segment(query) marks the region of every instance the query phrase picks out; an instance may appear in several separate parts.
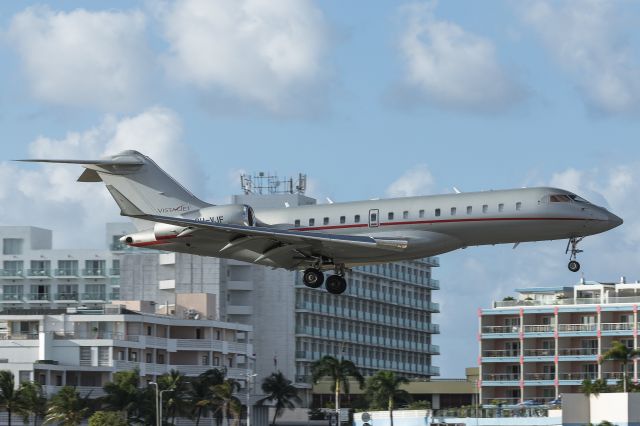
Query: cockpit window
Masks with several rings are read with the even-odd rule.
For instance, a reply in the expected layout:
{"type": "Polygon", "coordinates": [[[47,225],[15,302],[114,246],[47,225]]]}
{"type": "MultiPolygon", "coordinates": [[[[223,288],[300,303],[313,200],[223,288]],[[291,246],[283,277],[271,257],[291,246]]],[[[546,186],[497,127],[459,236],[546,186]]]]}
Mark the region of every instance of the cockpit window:
{"type": "Polygon", "coordinates": [[[569,202],[572,200],[571,199],[568,195],[562,194],[553,194],[555,195],[550,195],[550,202],[569,202]]]}
{"type": "Polygon", "coordinates": [[[574,201],[584,203],[588,203],[588,201],[583,198],[578,196],[574,194],[569,195],[569,197],[574,201]]]}

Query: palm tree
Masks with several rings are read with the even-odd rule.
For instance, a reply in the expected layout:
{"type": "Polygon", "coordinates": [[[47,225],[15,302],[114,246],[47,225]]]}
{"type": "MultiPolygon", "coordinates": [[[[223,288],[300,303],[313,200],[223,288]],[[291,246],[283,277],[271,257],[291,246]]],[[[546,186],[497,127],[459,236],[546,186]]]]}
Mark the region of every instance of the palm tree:
{"type": "Polygon", "coordinates": [[[215,385],[212,389],[214,397],[214,402],[221,407],[223,419],[223,426],[227,426],[227,415],[229,412],[233,416],[235,421],[239,416],[239,412],[237,409],[238,403],[241,407],[241,403],[235,395],[233,394],[241,389],[240,383],[233,379],[227,379],[221,384],[215,385]]]}
{"type": "Polygon", "coordinates": [[[58,393],[51,398],[43,424],[57,423],[61,423],[65,426],[79,426],[89,413],[89,404],[88,399],[89,395],[83,398],[81,398],[78,392],[72,386],[64,386],[58,393]]]}
{"type": "Polygon", "coordinates": [[[32,381],[26,381],[21,383],[18,392],[20,401],[18,410],[22,416],[24,425],[29,423],[29,418],[33,413],[34,419],[34,425],[36,425],[39,416],[44,417],[46,409],[46,398],[40,383],[32,381]]]}
{"type": "Polygon", "coordinates": [[[592,394],[597,396],[598,394],[603,393],[609,390],[609,387],[605,379],[598,379],[592,380],[587,378],[582,381],[580,390],[583,394],[587,396],[592,394]]]}
{"type": "Polygon", "coordinates": [[[11,426],[12,420],[12,413],[19,410],[20,402],[19,393],[15,387],[15,382],[13,373],[8,370],[0,370],[0,405],[6,409],[8,416],[8,425],[11,426]]]}
{"type": "Polygon", "coordinates": [[[167,409],[167,418],[171,420],[171,424],[175,424],[175,418],[177,414],[184,415],[191,415],[190,403],[189,384],[186,380],[185,375],[176,370],[172,369],[169,373],[163,375],[158,379],[159,389],[170,390],[167,403],[162,405],[167,409]]]}
{"type": "Polygon", "coordinates": [[[378,371],[374,376],[370,377],[367,383],[367,392],[372,400],[383,406],[386,403],[390,416],[390,425],[393,426],[393,410],[395,407],[395,402],[400,399],[406,401],[410,399],[410,395],[406,390],[400,389],[401,385],[410,383],[408,379],[397,375],[391,371],[378,371]]]}
{"type": "Polygon", "coordinates": [[[341,385],[344,389],[345,394],[349,394],[349,378],[353,378],[357,380],[361,389],[364,384],[364,379],[353,362],[349,360],[341,360],[326,354],[323,358],[312,363],[311,367],[312,375],[312,380],[314,384],[324,377],[329,377],[333,383],[333,389],[335,393],[335,408],[337,413],[339,409],[341,385]]]}
{"type": "Polygon", "coordinates": [[[301,404],[302,402],[298,395],[298,389],[293,385],[291,381],[284,376],[282,372],[278,371],[265,378],[261,386],[263,391],[267,396],[256,402],[260,405],[267,401],[271,401],[275,403],[275,412],[272,424],[275,426],[277,417],[279,417],[285,408],[290,410],[295,408],[295,403],[301,404]]]}
{"type": "Polygon", "coordinates": [[[196,418],[196,426],[199,426],[199,422],[202,415],[204,413],[209,409],[215,407],[215,403],[212,391],[213,387],[223,383],[225,378],[224,374],[221,370],[213,368],[201,373],[196,379],[191,382],[190,395],[196,418]]]}
{"type": "Polygon", "coordinates": [[[607,360],[621,361],[623,368],[623,392],[627,393],[627,371],[628,363],[633,360],[633,358],[640,356],[640,350],[636,349],[630,349],[624,344],[618,341],[613,341],[610,349],[603,354],[599,362],[601,363],[607,360]]]}
{"type": "Polygon", "coordinates": [[[139,370],[132,370],[130,371],[122,371],[116,372],[113,376],[113,381],[106,383],[103,387],[106,394],[103,399],[109,409],[120,411],[127,420],[130,416],[134,412],[139,408],[138,402],[140,401],[139,395],[140,391],[138,387],[139,379],[139,370]]]}

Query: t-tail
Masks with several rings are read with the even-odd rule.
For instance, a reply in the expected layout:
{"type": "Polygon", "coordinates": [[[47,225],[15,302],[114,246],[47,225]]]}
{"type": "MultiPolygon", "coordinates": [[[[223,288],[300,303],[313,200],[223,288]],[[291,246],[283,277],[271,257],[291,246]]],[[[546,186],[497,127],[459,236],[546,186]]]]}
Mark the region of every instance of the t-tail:
{"type": "MultiPolygon", "coordinates": [[[[86,170],[78,177],[78,182],[104,182],[107,188],[120,208],[122,215],[132,217],[149,215],[172,216],[179,216],[211,205],[196,197],[157,165],[152,159],[134,150],[128,150],[99,160],[33,159],[17,161],[56,163],[81,164],[86,170]]],[[[144,226],[141,222],[138,227],[144,226]]]]}

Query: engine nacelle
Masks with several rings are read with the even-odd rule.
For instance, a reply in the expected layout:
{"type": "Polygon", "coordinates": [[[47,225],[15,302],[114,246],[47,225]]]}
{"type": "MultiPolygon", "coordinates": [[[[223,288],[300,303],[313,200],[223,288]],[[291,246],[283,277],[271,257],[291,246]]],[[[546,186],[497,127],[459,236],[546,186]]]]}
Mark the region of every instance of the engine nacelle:
{"type": "Polygon", "coordinates": [[[247,205],[234,204],[230,205],[213,206],[200,209],[199,213],[193,219],[201,221],[216,223],[249,226],[255,226],[255,216],[252,208],[247,205]]]}
{"type": "Polygon", "coordinates": [[[146,230],[124,236],[119,240],[129,245],[136,246],[143,246],[157,244],[163,242],[163,240],[167,240],[186,236],[191,233],[189,229],[185,227],[160,223],[156,223],[152,229],[146,230]]]}

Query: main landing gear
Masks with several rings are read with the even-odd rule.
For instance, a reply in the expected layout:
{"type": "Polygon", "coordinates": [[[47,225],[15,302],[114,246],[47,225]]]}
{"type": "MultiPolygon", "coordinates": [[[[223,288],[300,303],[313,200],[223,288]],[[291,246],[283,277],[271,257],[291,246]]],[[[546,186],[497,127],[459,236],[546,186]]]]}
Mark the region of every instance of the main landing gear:
{"type": "MultiPolygon", "coordinates": [[[[336,274],[330,276],[326,279],[325,286],[328,292],[332,294],[341,294],[347,289],[347,284],[344,275],[344,267],[336,267],[336,274]]],[[[306,286],[312,288],[317,288],[321,286],[325,280],[323,272],[316,268],[307,268],[303,274],[303,281],[306,286]]]]}
{"type": "Polygon", "coordinates": [[[568,269],[573,272],[576,272],[580,270],[580,263],[576,259],[578,254],[584,251],[577,248],[578,243],[582,241],[583,237],[573,237],[569,239],[566,250],[566,253],[570,253],[570,260],[568,264],[568,269]]]}

